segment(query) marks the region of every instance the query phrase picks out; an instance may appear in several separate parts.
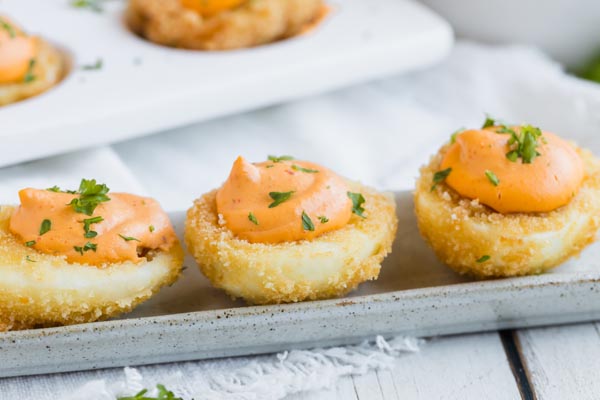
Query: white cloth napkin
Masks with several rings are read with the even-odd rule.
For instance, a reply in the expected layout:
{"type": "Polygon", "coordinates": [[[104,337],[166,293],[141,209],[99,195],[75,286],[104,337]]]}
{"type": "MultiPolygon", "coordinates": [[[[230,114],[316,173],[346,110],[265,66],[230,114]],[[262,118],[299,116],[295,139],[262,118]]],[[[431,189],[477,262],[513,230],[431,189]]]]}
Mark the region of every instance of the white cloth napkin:
{"type": "MultiPolygon", "coordinates": [[[[487,47],[460,42],[449,58],[441,64],[428,70],[388,79],[289,104],[217,120],[97,150],[82,152],[21,165],[0,170],[0,201],[15,203],[17,190],[24,186],[48,187],[56,184],[70,188],[76,187],[81,177],[95,177],[110,184],[111,189],[146,193],[158,199],[167,210],[185,210],[200,193],[219,185],[227,176],[232,161],[240,154],[252,160],[264,160],[267,154],[287,154],[321,163],[345,175],[383,189],[411,189],[419,168],[458,127],[480,125],[486,112],[508,121],[533,123],[578,141],[598,153],[600,148],[597,132],[600,125],[600,91],[596,85],[581,82],[565,76],[560,67],[535,50],[521,47],[487,47]]],[[[177,394],[198,399],[280,399],[293,392],[317,389],[332,384],[343,374],[364,372],[368,368],[390,367],[390,362],[379,362],[385,342],[379,340],[378,344],[304,352],[290,352],[282,362],[275,355],[156,366],[124,371],[120,369],[0,380],[0,398],[65,399],[109,399],[125,390],[152,387],[157,383],[172,384],[177,394]]],[[[400,350],[415,350],[415,342],[398,339],[391,344],[400,350]]]]}

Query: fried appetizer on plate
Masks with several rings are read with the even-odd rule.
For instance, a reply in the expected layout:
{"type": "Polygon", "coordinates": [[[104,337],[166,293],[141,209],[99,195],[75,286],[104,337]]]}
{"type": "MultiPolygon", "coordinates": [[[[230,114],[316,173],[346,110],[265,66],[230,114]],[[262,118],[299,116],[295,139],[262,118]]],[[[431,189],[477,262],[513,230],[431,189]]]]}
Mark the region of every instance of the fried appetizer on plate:
{"type": "Polygon", "coordinates": [[[133,31],[155,43],[168,46],[201,50],[225,50],[251,47],[264,44],[297,35],[322,18],[326,9],[322,0],[130,0],[127,12],[127,21],[133,31]]]}
{"type": "Polygon", "coordinates": [[[415,194],[415,209],[421,234],[432,247],[439,259],[460,273],[465,273],[480,277],[501,277],[541,273],[558,265],[594,241],[600,220],[600,161],[590,153],[550,133],[529,125],[507,127],[488,118],[481,129],[465,130],[454,135],[421,171],[415,194]]]}
{"type": "Polygon", "coordinates": [[[235,162],[228,179],[220,189],[207,193],[197,200],[187,214],[185,234],[186,244],[202,270],[214,286],[221,288],[234,297],[240,297],[257,304],[291,302],[328,298],[342,295],[356,288],[359,283],[377,278],[382,260],[390,253],[397,226],[394,198],[357,183],[347,181],[326,168],[310,162],[292,160],[290,156],[270,157],[270,161],[252,164],[240,157],[235,162]]]}
{"type": "Polygon", "coordinates": [[[47,90],[59,82],[63,77],[65,69],[65,62],[59,51],[41,38],[36,36],[29,36],[14,23],[0,14],[0,106],[8,104],[37,95],[47,90]]]}
{"type": "Polygon", "coordinates": [[[109,193],[109,189],[93,180],[83,179],[78,191],[64,192],[57,188],[43,190],[27,188],[19,192],[21,203],[18,207],[3,206],[0,211],[0,331],[64,325],[102,320],[130,310],[157,292],[162,286],[172,284],[180,273],[183,261],[183,252],[168,217],[155,200],[124,193],[109,193]]]}

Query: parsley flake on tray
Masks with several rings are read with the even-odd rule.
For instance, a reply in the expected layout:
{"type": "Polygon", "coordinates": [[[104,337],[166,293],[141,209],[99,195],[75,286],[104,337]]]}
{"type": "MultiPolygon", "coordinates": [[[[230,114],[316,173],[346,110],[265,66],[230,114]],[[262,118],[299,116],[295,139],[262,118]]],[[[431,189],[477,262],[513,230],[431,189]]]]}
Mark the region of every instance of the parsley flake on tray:
{"type": "Polygon", "coordinates": [[[87,64],[82,66],[81,69],[85,71],[99,70],[102,69],[103,65],[103,60],[99,58],[100,59],[97,59],[95,63],[91,64],[87,64]]]}
{"type": "Polygon", "coordinates": [[[104,0],[72,0],[70,3],[71,6],[75,8],[87,9],[99,13],[104,11],[102,4],[104,0]]]}

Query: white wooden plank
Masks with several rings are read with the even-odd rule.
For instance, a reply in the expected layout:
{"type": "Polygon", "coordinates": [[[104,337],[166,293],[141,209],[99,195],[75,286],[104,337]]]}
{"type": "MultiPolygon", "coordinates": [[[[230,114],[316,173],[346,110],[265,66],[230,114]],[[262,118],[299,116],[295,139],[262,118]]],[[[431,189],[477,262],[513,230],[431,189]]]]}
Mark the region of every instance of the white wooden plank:
{"type": "Polygon", "coordinates": [[[577,400],[598,399],[600,395],[600,381],[598,381],[598,372],[600,368],[600,345],[599,324],[587,323],[577,325],[519,330],[517,335],[524,363],[537,398],[545,400],[559,400],[571,398],[576,394],[577,400]]]}
{"type": "Polygon", "coordinates": [[[382,392],[380,388],[378,377],[376,371],[370,371],[363,375],[353,377],[355,389],[359,399],[380,400],[384,400],[382,392]]]}
{"type": "Polygon", "coordinates": [[[336,386],[326,390],[304,392],[286,396],[284,400],[358,400],[356,393],[354,384],[351,376],[345,376],[340,379],[336,386]]]}
{"type": "Polygon", "coordinates": [[[357,396],[355,385],[352,377],[345,377],[338,383],[337,388],[337,400],[359,400],[357,396]]]}
{"type": "Polygon", "coordinates": [[[432,339],[419,353],[409,354],[398,359],[394,373],[395,386],[399,399],[433,399],[460,400],[467,399],[510,400],[519,399],[520,395],[516,382],[509,365],[498,333],[487,334],[467,335],[432,339]]]}
{"type": "Polygon", "coordinates": [[[388,370],[382,370],[377,372],[378,381],[382,396],[384,400],[406,400],[404,399],[400,399],[396,388],[396,384],[394,378],[394,371],[388,370]]]}
{"type": "Polygon", "coordinates": [[[432,399],[459,400],[469,399],[504,400],[513,400],[521,397],[498,333],[481,334],[447,337],[431,339],[418,353],[408,354],[398,357],[393,370],[372,372],[362,376],[355,376],[351,379],[343,378],[337,386],[337,392],[330,391],[312,392],[287,398],[285,400],[345,400],[349,399],[364,400],[428,400],[432,399]]]}

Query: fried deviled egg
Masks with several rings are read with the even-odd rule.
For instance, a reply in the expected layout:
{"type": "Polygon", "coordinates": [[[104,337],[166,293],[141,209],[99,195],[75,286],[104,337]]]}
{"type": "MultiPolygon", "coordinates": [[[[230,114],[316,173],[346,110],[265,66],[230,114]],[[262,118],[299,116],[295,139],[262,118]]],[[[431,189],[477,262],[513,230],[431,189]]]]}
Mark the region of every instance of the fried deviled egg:
{"type": "Polygon", "coordinates": [[[133,31],[153,42],[163,45],[188,49],[207,50],[224,50],[253,47],[297,35],[321,18],[326,8],[322,0],[130,0],[127,12],[127,21],[133,31]]]}
{"type": "Polygon", "coordinates": [[[62,79],[65,69],[65,62],[59,51],[40,37],[28,35],[7,17],[0,15],[0,106],[8,104],[37,95],[47,90],[56,84],[62,79]]]}
{"type": "Polygon", "coordinates": [[[506,126],[488,118],[481,129],[471,129],[456,133],[422,169],[416,186],[415,209],[420,231],[442,262],[459,272],[481,277],[502,277],[540,273],[556,266],[579,252],[594,240],[600,221],[600,161],[589,152],[550,133],[530,125],[506,126]]]}
{"type": "Polygon", "coordinates": [[[136,305],[149,298],[163,286],[174,283],[180,273],[183,261],[183,251],[167,216],[155,200],[124,193],[110,193],[106,185],[97,184],[95,180],[82,180],[79,190],[64,192],[57,188],[44,190],[28,188],[19,191],[20,203],[19,207],[3,206],[0,210],[0,331],[73,324],[102,320],[133,309],[136,305]]]}
{"type": "Polygon", "coordinates": [[[397,227],[394,198],[357,183],[348,181],[323,166],[284,157],[270,157],[268,162],[250,163],[240,156],[235,162],[227,180],[219,189],[210,192],[197,199],[187,215],[185,233],[186,244],[202,270],[214,286],[221,288],[233,297],[240,297],[257,304],[291,302],[328,298],[342,295],[356,288],[359,283],[378,278],[381,262],[390,251],[397,227]]]}

